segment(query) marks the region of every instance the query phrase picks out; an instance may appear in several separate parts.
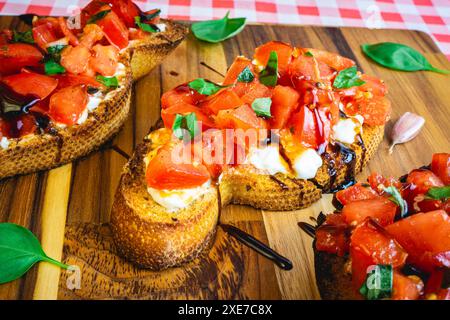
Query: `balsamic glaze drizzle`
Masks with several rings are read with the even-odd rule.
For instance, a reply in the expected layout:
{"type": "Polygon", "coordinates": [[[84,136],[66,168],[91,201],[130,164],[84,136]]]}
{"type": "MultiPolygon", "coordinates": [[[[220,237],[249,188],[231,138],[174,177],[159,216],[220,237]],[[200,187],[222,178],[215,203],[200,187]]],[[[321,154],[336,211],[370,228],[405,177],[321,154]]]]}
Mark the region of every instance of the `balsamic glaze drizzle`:
{"type": "Polygon", "coordinates": [[[316,227],[308,223],[304,222],[298,222],[298,226],[307,234],[313,238],[315,237],[315,235],[316,227]]]}

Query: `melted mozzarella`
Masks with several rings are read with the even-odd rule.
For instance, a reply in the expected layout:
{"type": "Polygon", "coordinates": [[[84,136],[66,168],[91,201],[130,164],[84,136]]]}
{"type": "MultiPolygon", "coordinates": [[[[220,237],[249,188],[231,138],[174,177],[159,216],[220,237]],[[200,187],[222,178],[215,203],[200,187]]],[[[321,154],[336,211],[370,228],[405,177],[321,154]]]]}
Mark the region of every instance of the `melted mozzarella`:
{"type": "Polygon", "coordinates": [[[363,120],[361,116],[356,116],[352,118],[340,119],[333,127],[333,137],[334,139],[347,144],[351,144],[355,142],[355,138],[357,134],[361,133],[362,125],[363,120]]]}
{"type": "Polygon", "coordinates": [[[118,63],[115,74],[113,75],[119,78],[120,77],[126,75],[126,68],[124,64],[120,63],[118,63]]]}
{"type": "Polygon", "coordinates": [[[8,138],[4,137],[2,137],[0,141],[0,147],[4,149],[7,149],[8,148],[10,143],[8,138]]]}
{"type": "Polygon", "coordinates": [[[198,187],[186,189],[172,190],[160,190],[149,187],[147,188],[149,193],[152,197],[154,201],[165,208],[170,212],[178,211],[178,210],[186,207],[196,199],[203,195],[209,190],[211,182],[209,181],[204,184],[198,187]]]}
{"type": "Polygon", "coordinates": [[[87,104],[87,108],[89,112],[91,112],[97,108],[102,101],[103,99],[103,94],[99,91],[94,94],[89,96],[89,99],[87,104]]]}
{"type": "Polygon", "coordinates": [[[262,170],[266,172],[271,175],[278,173],[288,173],[286,166],[283,162],[284,162],[279,153],[279,148],[276,146],[270,146],[260,148],[252,148],[249,153],[246,160],[247,163],[251,164],[258,169],[262,170]]]}
{"type": "Polygon", "coordinates": [[[301,153],[295,160],[293,163],[293,168],[296,172],[297,178],[302,179],[311,179],[315,177],[318,169],[322,166],[322,159],[314,149],[308,148],[301,153]]]}

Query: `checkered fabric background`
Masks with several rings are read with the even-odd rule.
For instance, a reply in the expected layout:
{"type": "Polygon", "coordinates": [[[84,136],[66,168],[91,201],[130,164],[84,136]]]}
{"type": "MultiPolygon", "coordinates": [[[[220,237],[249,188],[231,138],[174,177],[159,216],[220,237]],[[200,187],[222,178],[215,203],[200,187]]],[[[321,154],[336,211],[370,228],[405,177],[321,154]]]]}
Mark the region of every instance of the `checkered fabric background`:
{"type": "MultiPolygon", "coordinates": [[[[141,1],[137,0],[136,2],[142,9],[147,10],[154,8],[161,8],[163,17],[184,20],[204,20],[222,17],[227,11],[231,11],[230,17],[247,17],[249,22],[337,26],[351,26],[373,28],[388,28],[421,30],[431,35],[450,61],[450,0],[259,0],[167,0],[141,1]]],[[[0,15],[15,15],[25,13],[34,13],[44,15],[67,15],[86,4],[90,0],[0,0],[0,15]]]]}

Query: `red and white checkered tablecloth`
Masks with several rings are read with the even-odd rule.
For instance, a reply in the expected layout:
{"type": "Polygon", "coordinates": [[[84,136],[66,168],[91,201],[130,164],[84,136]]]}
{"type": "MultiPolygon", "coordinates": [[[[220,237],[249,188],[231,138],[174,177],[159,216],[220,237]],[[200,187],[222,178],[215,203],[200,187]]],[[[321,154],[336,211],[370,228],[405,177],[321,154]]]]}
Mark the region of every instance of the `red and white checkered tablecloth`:
{"type": "MultiPolygon", "coordinates": [[[[230,17],[247,17],[249,22],[259,22],[335,26],[352,26],[374,28],[414,29],[423,31],[431,35],[445,55],[450,59],[450,0],[259,0],[165,0],[143,1],[136,0],[135,2],[143,9],[148,10],[154,8],[161,8],[163,17],[185,20],[204,20],[223,17],[227,10],[231,11],[230,17]]],[[[86,4],[90,0],[0,0],[0,15],[15,15],[25,13],[34,13],[44,15],[68,15],[86,4]]]]}

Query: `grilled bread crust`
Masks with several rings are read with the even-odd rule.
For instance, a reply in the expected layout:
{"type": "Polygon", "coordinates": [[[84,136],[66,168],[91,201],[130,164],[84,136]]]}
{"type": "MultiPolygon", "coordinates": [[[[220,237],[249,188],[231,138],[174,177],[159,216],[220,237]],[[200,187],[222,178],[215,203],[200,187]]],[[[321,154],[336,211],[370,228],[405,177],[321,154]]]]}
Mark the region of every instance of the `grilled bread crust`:
{"type": "MultiPolygon", "coordinates": [[[[169,212],[163,207],[156,203],[148,193],[145,178],[145,166],[144,157],[153,149],[151,140],[147,138],[136,150],[129,163],[125,166],[112,208],[111,221],[114,238],[119,251],[126,258],[143,267],[158,270],[180,265],[194,258],[211,243],[218,220],[220,207],[230,203],[250,205],[256,208],[271,210],[292,210],[306,207],[320,199],[323,192],[344,182],[348,176],[349,166],[336,168],[335,182],[331,185],[326,162],[320,169],[314,181],[303,180],[282,174],[271,176],[264,174],[244,165],[225,171],[216,185],[212,185],[209,191],[186,207],[176,212],[169,212]]],[[[358,144],[351,145],[356,154],[354,172],[358,173],[374,154],[383,137],[384,126],[364,126],[363,135],[366,150],[364,154],[361,148],[358,144]]]]}
{"type": "Polygon", "coordinates": [[[166,31],[152,34],[144,40],[135,41],[121,56],[121,61],[126,67],[126,75],[119,88],[108,94],[106,99],[91,113],[86,121],[80,125],[76,125],[65,128],[57,129],[53,134],[32,134],[19,139],[10,139],[10,146],[6,149],[0,149],[0,179],[21,174],[26,174],[42,170],[50,169],[68,163],[86,155],[97,149],[119,131],[129,114],[132,86],[133,81],[147,74],[167,56],[184,38],[188,32],[187,27],[181,24],[165,20],[161,21],[166,24],[166,31]]]}

